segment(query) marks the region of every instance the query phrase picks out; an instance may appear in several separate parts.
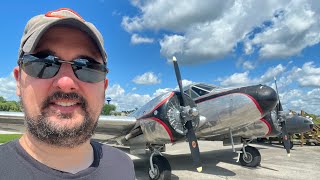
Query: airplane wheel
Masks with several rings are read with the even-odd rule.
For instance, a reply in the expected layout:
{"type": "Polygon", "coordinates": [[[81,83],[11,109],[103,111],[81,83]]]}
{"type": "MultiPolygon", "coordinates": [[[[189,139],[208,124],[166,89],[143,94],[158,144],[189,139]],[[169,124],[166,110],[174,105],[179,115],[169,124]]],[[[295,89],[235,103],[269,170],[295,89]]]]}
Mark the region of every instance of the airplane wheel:
{"type": "Polygon", "coordinates": [[[152,180],[170,180],[171,178],[171,167],[168,161],[165,157],[158,155],[157,155],[153,157],[153,164],[155,171],[155,173],[154,174],[151,170],[151,167],[149,167],[149,172],[148,170],[149,178],[152,180]]]}
{"type": "Polygon", "coordinates": [[[251,167],[255,167],[259,165],[261,161],[261,156],[259,152],[256,148],[250,146],[246,146],[245,149],[247,156],[246,158],[244,155],[244,153],[241,153],[240,156],[240,161],[241,165],[251,167]]]}

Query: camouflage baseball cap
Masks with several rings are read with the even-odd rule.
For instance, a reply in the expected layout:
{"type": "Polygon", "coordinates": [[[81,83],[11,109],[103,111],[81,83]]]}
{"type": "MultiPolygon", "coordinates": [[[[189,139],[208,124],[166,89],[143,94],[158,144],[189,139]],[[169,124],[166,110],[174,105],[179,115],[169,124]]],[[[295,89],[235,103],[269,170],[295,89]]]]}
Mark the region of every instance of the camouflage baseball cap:
{"type": "Polygon", "coordinates": [[[104,41],[102,36],[98,29],[91,23],[84,20],[79,14],[72,10],[67,8],[60,8],[60,9],[48,12],[48,13],[35,16],[29,20],[25,28],[21,41],[19,51],[19,57],[26,53],[30,53],[33,52],[42,36],[46,31],[52,27],[57,25],[61,25],[70,26],[78,29],[88,34],[96,44],[105,63],[107,60],[107,56],[106,52],[104,48],[104,41]]]}

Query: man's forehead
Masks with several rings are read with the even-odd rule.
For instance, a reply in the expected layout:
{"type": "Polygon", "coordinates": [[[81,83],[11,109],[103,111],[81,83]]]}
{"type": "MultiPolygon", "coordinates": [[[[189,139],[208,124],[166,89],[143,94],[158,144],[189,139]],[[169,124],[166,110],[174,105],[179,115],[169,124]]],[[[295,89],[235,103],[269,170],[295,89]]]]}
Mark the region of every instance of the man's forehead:
{"type": "MultiPolygon", "coordinates": [[[[58,46],[62,43],[71,45],[67,47],[71,49],[74,48],[81,48],[85,47],[86,51],[88,51],[96,58],[101,59],[101,62],[103,62],[102,57],[95,42],[84,32],[78,29],[71,27],[56,26],[47,30],[41,38],[36,47],[34,53],[41,51],[46,51],[51,52],[52,56],[58,54],[55,49],[52,49],[53,46],[58,46]]],[[[87,54],[80,54],[83,55],[89,55],[87,54]]]]}

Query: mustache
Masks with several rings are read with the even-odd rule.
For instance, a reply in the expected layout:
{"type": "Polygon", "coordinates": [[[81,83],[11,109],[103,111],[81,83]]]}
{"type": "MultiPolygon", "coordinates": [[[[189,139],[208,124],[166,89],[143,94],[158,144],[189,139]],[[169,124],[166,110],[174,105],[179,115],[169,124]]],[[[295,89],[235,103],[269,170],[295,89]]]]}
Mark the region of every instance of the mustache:
{"type": "Polygon", "coordinates": [[[65,93],[61,91],[56,91],[58,92],[55,92],[51,95],[50,95],[44,100],[42,104],[42,108],[41,109],[43,110],[49,107],[50,104],[55,101],[60,100],[73,100],[78,101],[78,103],[84,111],[87,107],[87,102],[85,98],[77,93],[73,92],[67,93],[65,93]]]}

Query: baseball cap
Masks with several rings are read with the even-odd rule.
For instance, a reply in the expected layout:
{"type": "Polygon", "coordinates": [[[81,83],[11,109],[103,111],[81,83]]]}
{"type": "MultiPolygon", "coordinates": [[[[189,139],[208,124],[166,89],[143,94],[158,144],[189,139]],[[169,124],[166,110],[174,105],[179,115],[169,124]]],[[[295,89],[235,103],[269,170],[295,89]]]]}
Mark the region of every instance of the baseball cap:
{"type": "Polygon", "coordinates": [[[48,12],[45,14],[38,15],[30,19],[27,24],[24,30],[20,45],[19,52],[19,57],[26,53],[30,53],[33,52],[42,36],[47,30],[54,26],[59,25],[63,25],[76,28],[88,34],[88,36],[92,38],[93,41],[97,46],[105,63],[106,63],[107,59],[107,55],[104,46],[104,41],[102,36],[98,29],[91,23],[84,20],[79,14],[72,10],[68,8],[61,8],[56,10],[48,12]]]}

